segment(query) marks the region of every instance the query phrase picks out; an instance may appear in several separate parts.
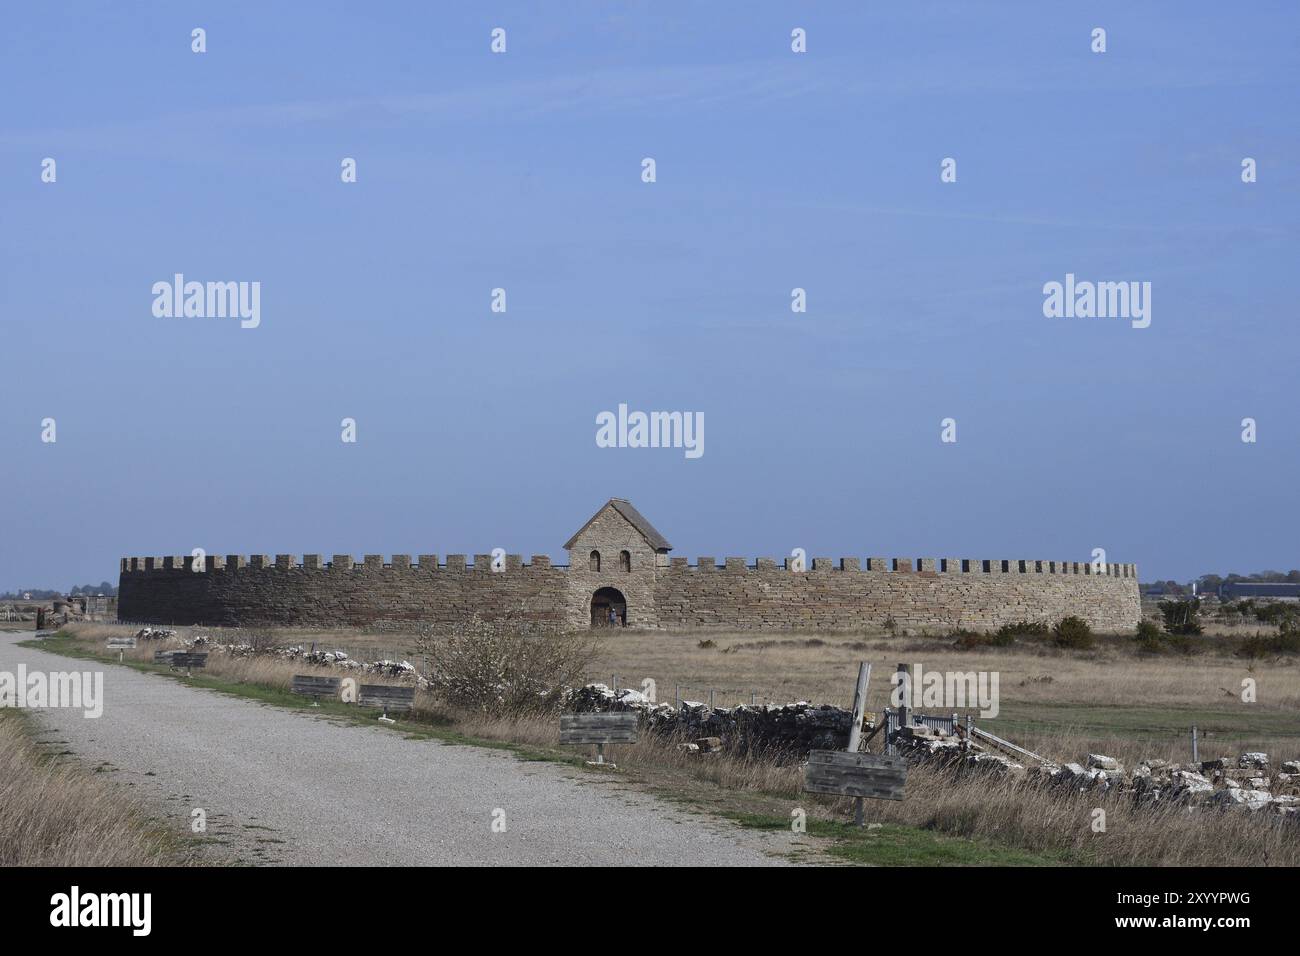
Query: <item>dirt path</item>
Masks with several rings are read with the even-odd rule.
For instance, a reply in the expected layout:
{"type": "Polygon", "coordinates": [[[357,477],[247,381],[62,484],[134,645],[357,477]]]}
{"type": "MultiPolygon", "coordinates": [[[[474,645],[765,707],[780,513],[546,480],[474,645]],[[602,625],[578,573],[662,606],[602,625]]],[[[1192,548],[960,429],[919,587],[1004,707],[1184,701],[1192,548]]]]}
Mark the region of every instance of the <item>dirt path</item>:
{"type": "Polygon", "coordinates": [[[387,728],[353,726],[183,685],[175,680],[117,666],[77,660],[17,646],[27,634],[0,634],[0,670],[100,671],[105,675],[103,716],[87,720],[79,709],[38,711],[44,739],[111,773],[121,783],[134,786],[142,802],[187,830],[193,809],[204,809],[217,856],[245,863],[316,865],[780,865],[792,839],[789,834],[756,832],[679,809],[622,786],[617,779],[552,764],[526,762],[504,752],[409,738],[387,728]],[[494,832],[493,819],[504,819],[504,832],[494,832]]]}

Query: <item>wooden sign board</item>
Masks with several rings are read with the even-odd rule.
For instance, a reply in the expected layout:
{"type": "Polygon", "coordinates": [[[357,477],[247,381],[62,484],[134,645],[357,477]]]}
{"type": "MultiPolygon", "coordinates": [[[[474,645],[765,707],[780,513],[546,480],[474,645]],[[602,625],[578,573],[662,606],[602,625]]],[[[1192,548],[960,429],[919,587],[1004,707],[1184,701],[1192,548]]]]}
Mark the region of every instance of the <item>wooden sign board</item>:
{"type": "Polygon", "coordinates": [[[812,751],[809,756],[803,790],[810,792],[864,798],[900,800],[904,798],[906,764],[904,758],[843,751],[812,751]]]}
{"type": "Polygon", "coordinates": [[[205,668],[208,653],[189,653],[182,651],[156,651],[154,657],[154,664],[167,664],[174,668],[205,668]]]}
{"type": "Polygon", "coordinates": [[[333,696],[339,693],[342,680],[338,677],[329,677],[310,675],[293,675],[291,683],[291,692],[297,695],[317,697],[324,696],[333,696]]]}
{"type": "Polygon", "coordinates": [[[360,685],[357,703],[362,707],[382,708],[386,713],[390,711],[398,712],[408,710],[413,706],[415,697],[415,688],[385,685],[360,685]]]}
{"type": "Polygon", "coordinates": [[[138,645],[135,637],[116,637],[114,638],[109,638],[106,646],[110,649],[134,649],[138,645]]]}
{"type": "Polygon", "coordinates": [[[638,738],[638,716],[634,711],[575,714],[561,714],[560,719],[560,744],[594,744],[635,743],[638,738]]]}

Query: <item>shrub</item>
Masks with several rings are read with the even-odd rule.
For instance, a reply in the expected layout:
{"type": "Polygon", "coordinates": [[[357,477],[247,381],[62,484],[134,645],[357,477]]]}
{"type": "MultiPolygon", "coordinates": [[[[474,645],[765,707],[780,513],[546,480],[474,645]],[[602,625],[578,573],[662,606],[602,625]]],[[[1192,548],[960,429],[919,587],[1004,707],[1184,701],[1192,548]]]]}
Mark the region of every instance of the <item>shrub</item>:
{"type": "Polygon", "coordinates": [[[1255,609],[1254,614],[1258,622],[1274,624],[1284,631],[1293,630],[1300,624],[1300,609],[1296,605],[1279,602],[1269,602],[1255,609]]]}
{"type": "Polygon", "coordinates": [[[1235,615],[1243,618],[1253,616],[1255,612],[1255,608],[1253,599],[1243,599],[1232,601],[1225,601],[1220,605],[1219,612],[1221,616],[1225,616],[1235,615]]]}
{"type": "Polygon", "coordinates": [[[948,636],[954,640],[953,647],[959,650],[972,650],[989,645],[989,635],[984,634],[965,629],[955,629],[948,636]]]}
{"type": "Polygon", "coordinates": [[[711,649],[717,647],[716,642],[711,639],[703,639],[698,642],[697,647],[700,649],[711,649]]]}
{"type": "Polygon", "coordinates": [[[1164,649],[1163,639],[1164,633],[1159,625],[1149,619],[1144,619],[1137,625],[1135,637],[1140,650],[1155,653],[1161,653],[1164,649]]]}
{"type": "Polygon", "coordinates": [[[1201,603],[1199,597],[1187,600],[1165,601],[1160,602],[1159,607],[1164,619],[1164,629],[1168,634],[1185,635],[1198,635],[1202,633],[1202,628],[1197,618],[1201,603]]]}
{"type": "Polygon", "coordinates": [[[1084,649],[1091,648],[1094,644],[1094,637],[1090,627],[1087,622],[1075,616],[1066,616],[1052,630],[1053,643],[1059,647],[1071,649],[1084,649]]]}
{"type": "Polygon", "coordinates": [[[1192,636],[1187,634],[1168,634],[1153,621],[1143,620],[1138,624],[1135,637],[1139,651],[1150,653],[1163,653],[1171,651],[1187,655],[1194,653],[1197,648],[1192,636]]]}
{"type": "Polygon", "coordinates": [[[1016,637],[1022,636],[1031,637],[1046,637],[1049,633],[1049,628],[1046,623],[1040,622],[1021,621],[1013,624],[1006,624],[999,628],[996,634],[1000,645],[1010,645],[1016,637]]]}
{"type": "Polygon", "coordinates": [[[1264,623],[1268,623],[1276,621],[1286,616],[1287,610],[1283,604],[1271,602],[1254,609],[1254,615],[1257,620],[1264,623]]]}
{"type": "Polygon", "coordinates": [[[422,636],[415,643],[424,656],[431,690],[449,704],[470,709],[507,714],[524,714],[557,709],[567,688],[580,684],[596,653],[596,642],[587,632],[568,632],[526,624],[485,622],[474,617],[464,629],[444,638],[422,636]]]}
{"type": "Polygon", "coordinates": [[[966,629],[955,629],[948,634],[949,638],[953,639],[955,648],[961,650],[971,650],[979,648],[1000,647],[1008,647],[1014,645],[1016,637],[1021,635],[1039,637],[1049,635],[1049,629],[1046,624],[1022,621],[1001,626],[997,631],[990,633],[977,632],[966,629]]]}
{"type": "Polygon", "coordinates": [[[1300,631],[1292,630],[1280,630],[1277,635],[1252,637],[1244,640],[1236,652],[1237,656],[1251,659],[1300,653],[1300,631]]]}

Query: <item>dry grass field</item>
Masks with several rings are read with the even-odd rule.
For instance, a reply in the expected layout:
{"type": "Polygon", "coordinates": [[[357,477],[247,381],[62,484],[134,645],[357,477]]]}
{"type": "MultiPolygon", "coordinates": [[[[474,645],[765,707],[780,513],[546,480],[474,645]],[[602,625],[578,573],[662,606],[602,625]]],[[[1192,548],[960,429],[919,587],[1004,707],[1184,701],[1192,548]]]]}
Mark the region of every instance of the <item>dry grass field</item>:
{"type": "Polygon", "coordinates": [[[889,702],[891,674],[900,662],[932,671],[998,672],[1000,711],[996,719],[980,722],[990,730],[1049,756],[1070,760],[1092,751],[1133,759],[1146,756],[1183,760],[1190,759],[1190,728],[1195,723],[1203,737],[1202,756],[1256,749],[1291,758],[1300,757],[1300,666],[1294,657],[1255,662],[1210,652],[1187,655],[1138,655],[1127,638],[1103,641],[1091,651],[1065,651],[1037,642],[971,651],[956,650],[951,639],[796,635],[758,636],[751,634],[615,634],[604,640],[592,677],[608,683],[616,673],[621,686],[639,687],[645,678],[653,679],[661,699],[672,699],[680,683],[684,698],[707,701],[710,688],[717,704],[800,700],[851,707],[858,661],[872,663],[868,705],[877,712],[889,702]],[[1246,704],[1241,698],[1243,679],[1255,681],[1256,701],[1246,704]]]}
{"type": "Polygon", "coordinates": [[[34,742],[24,714],[0,709],[0,836],[0,867],[33,866],[138,866],[183,864],[190,859],[176,836],[146,818],[128,795],[106,779],[100,779],[93,770],[69,760],[34,742]]]}

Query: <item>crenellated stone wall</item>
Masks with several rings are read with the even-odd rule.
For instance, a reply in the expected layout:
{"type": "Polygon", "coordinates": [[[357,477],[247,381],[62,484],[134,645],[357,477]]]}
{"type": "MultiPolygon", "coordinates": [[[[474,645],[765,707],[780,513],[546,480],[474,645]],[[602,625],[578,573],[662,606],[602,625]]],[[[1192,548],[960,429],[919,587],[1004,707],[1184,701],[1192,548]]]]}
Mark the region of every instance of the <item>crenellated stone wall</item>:
{"type": "Polygon", "coordinates": [[[1096,629],[1108,632],[1135,628],[1141,612],[1135,569],[1132,565],[1112,565],[1099,575],[1090,565],[1071,562],[922,560],[914,564],[910,559],[868,559],[866,570],[857,559],[814,558],[811,571],[797,572],[778,567],[772,559],[761,559],[752,566],[732,557],[720,566],[704,557],[693,567],[676,558],[656,585],[656,613],[659,626],[671,628],[735,628],[741,630],[790,630],[851,631],[893,624],[910,631],[964,628],[983,631],[1022,621],[1053,623],[1068,615],[1080,616],[1096,629]]]}
{"type": "Polygon", "coordinates": [[[719,566],[705,558],[693,566],[678,558],[666,567],[656,564],[655,553],[631,548],[632,571],[619,570],[618,549],[601,552],[601,570],[591,571],[589,549],[574,553],[571,566],[553,566],[546,556],[506,555],[502,571],[492,571],[490,556],[449,555],[441,565],[432,555],[364,558],[305,556],[301,564],[291,555],[209,558],[202,570],[192,571],[189,558],[122,559],[118,613],[122,620],[159,623],[308,626],[369,626],[384,622],[422,622],[453,627],[475,615],[487,620],[521,620],[576,628],[589,625],[591,596],[601,587],[616,587],[625,597],[630,628],[853,631],[880,628],[891,621],[901,629],[934,631],[960,627],[984,631],[1023,620],[1051,623],[1075,614],[1101,631],[1131,630],[1141,616],[1135,566],[1111,565],[1104,574],[1093,573],[1090,564],[1067,562],[935,562],[936,570],[882,569],[873,558],[865,569],[853,559],[814,559],[812,571],[790,571],[765,558],[751,564],[735,558],[719,566]]]}
{"type": "Polygon", "coordinates": [[[891,622],[903,630],[990,629],[1022,621],[1053,623],[1074,614],[1102,631],[1132,630],[1141,616],[1135,565],[1005,559],[813,558],[806,570],[792,561],[699,558],[695,565],[668,555],[671,546],[628,501],[612,498],[566,543],[570,564],[556,566],[543,554],[525,562],[521,555],[450,555],[441,564],[436,555],[367,555],[359,563],[350,555],[304,555],[207,556],[199,566],[189,557],[122,558],[118,618],[136,622],[262,626],[372,626],[422,623],[450,629],[476,616],[488,621],[515,620],[574,628],[606,623],[598,602],[617,591],[616,606],[632,628],[852,631],[877,630],[891,622]]]}
{"type": "Polygon", "coordinates": [[[418,622],[452,626],[473,617],[564,624],[568,577],[563,568],[552,567],[547,557],[536,557],[525,566],[518,555],[506,556],[506,570],[494,573],[485,554],[470,566],[465,555],[449,555],[441,566],[434,555],[421,555],[417,565],[406,555],[396,555],[387,563],[378,555],[368,555],[360,562],[339,554],[327,563],[318,555],[307,555],[300,564],[291,555],[208,558],[203,570],[192,571],[190,558],[125,559],[119,585],[119,619],[152,623],[263,626],[369,626],[384,622],[418,622]]]}

